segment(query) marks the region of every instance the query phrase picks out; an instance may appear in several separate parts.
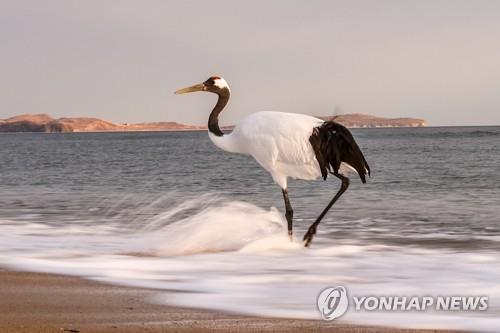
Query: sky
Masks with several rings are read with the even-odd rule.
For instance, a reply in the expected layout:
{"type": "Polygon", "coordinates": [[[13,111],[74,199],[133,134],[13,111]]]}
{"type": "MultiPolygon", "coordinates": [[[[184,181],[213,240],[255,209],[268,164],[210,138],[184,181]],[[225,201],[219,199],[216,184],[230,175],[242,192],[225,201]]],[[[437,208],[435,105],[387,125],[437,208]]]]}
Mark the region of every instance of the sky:
{"type": "Polygon", "coordinates": [[[338,113],[364,113],[388,117],[414,117],[427,119],[429,125],[500,125],[500,1],[430,1],[380,0],[376,1],[214,0],[206,1],[133,0],[43,0],[0,0],[0,119],[23,113],[48,113],[55,117],[72,116],[96,117],[116,122],[175,121],[192,124],[205,124],[216,99],[215,95],[204,93],[173,95],[176,89],[203,81],[212,75],[223,76],[232,88],[231,102],[221,117],[221,124],[234,124],[243,116],[260,110],[273,110],[323,116],[338,113]]]}

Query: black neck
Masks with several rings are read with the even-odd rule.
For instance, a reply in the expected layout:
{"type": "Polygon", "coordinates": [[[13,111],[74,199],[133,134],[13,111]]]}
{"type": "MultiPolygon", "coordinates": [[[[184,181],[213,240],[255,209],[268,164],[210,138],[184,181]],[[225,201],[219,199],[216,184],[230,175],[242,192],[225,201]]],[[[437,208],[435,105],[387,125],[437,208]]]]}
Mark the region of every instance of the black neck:
{"type": "Polygon", "coordinates": [[[219,115],[228,102],[230,95],[229,89],[225,88],[217,92],[218,98],[217,103],[211,113],[208,120],[208,128],[210,132],[217,136],[222,136],[225,134],[219,129],[218,119],[219,115]]]}

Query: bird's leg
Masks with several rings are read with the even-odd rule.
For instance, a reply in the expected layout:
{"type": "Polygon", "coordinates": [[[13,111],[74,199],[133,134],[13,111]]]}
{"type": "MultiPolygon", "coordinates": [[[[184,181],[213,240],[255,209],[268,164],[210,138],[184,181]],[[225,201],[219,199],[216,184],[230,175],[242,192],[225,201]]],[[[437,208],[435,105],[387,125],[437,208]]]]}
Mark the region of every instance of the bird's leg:
{"type": "Polygon", "coordinates": [[[288,234],[290,241],[292,241],[293,227],[293,211],[289,198],[288,193],[286,189],[283,189],[282,191],[285,204],[285,210],[286,208],[285,216],[287,221],[288,227],[288,234]]]}
{"type": "Polygon", "coordinates": [[[333,174],[342,181],[341,187],[337,193],[327,206],[318,217],[314,223],[308,228],[308,230],[303,239],[305,243],[303,245],[308,248],[315,234],[318,225],[329,210],[333,205],[347,189],[349,185],[349,178],[337,173],[333,174]]]}

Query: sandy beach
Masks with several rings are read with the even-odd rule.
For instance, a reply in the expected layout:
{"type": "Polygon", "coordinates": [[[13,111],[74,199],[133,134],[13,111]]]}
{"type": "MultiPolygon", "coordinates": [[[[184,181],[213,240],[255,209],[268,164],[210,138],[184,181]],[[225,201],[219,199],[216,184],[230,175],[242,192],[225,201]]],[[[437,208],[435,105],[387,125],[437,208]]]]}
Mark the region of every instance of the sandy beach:
{"type": "Polygon", "coordinates": [[[327,332],[407,332],[437,332],[433,330],[416,330],[358,326],[319,321],[251,317],[210,311],[174,307],[152,304],[146,300],[156,291],[102,284],[78,278],[56,275],[24,272],[0,271],[0,332],[6,333],[13,332],[140,332],[213,332],[217,331],[232,332],[327,332]]]}

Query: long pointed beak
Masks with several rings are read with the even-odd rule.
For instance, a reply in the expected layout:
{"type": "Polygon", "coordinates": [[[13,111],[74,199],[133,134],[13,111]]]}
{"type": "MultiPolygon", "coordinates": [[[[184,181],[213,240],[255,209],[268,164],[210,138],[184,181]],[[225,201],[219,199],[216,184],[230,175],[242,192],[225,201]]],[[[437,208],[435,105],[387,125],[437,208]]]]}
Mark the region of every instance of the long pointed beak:
{"type": "Polygon", "coordinates": [[[201,84],[197,84],[192,86],[177,90],[174,94],[182,94],[187,93],[200,91],[204,91],[205,90],[205,86],[202,82],[201,84]]]}

